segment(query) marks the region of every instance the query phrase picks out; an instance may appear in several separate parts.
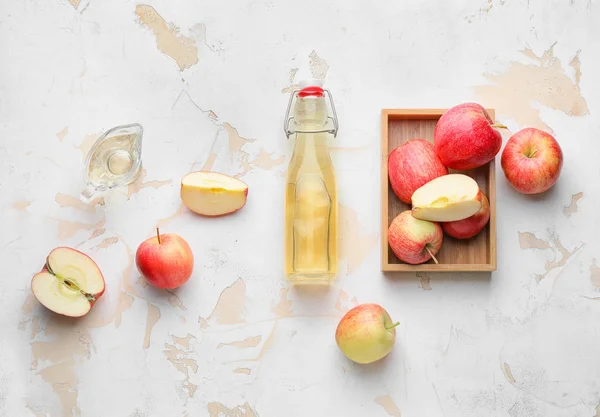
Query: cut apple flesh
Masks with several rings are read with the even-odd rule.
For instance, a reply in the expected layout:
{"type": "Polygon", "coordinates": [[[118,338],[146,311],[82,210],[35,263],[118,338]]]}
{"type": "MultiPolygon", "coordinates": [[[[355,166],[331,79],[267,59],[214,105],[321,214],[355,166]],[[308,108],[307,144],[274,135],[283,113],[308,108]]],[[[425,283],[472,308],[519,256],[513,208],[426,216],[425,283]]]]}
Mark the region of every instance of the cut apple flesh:
{"type": "Polygon", "coordinates": [[[451,174],[439,177],[427,183],[415,191],[412,197],[412,203],[413,207],[412,214],[415,218],[428,221],[445,222],[461,220],[469,217],[476,213],[481,207],[481,196],[479,187],[476,181],[470,177],[462,174],[451,174]]]}
{"type": "Polygon", "coordinates": [[[53,250],[48,257],[44,269],[32,278],[32,291],[37,299],[47,308],[59,314],[74,317],[80,317],[89,312],[93,303],[103,294],[105,287],[104,279],[96,263],[86,255],[73,249],[65,247],[61,247],[53,250]]]}
{"type": "Polygon", "coordinates": [[[181,184],[181,197],[184,204],[187,208],[196,213],[206,216],[219,216],[235,212],[242,208],[246,204],[248,187],[244,182],[226,175],[213,172],[198,171],[188,174],[183,177],[181,184]]]}

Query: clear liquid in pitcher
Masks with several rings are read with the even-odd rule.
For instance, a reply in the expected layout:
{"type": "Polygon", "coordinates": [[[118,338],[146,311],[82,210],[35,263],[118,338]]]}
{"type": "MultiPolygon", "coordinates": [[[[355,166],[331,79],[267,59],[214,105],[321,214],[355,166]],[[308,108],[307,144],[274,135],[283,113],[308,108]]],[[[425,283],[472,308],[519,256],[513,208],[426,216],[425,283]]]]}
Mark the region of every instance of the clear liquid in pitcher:
{"type": "Polygon", "coordinates": [[[134,182],[137,177],[141,168],[141,155],[142,127],[136,124],[121,126],[111,129],[98,139],[90,151],[87,158],[85,175],[86,187],[81,196],[82,201],[88,201],[97,193],[134,182]]]}

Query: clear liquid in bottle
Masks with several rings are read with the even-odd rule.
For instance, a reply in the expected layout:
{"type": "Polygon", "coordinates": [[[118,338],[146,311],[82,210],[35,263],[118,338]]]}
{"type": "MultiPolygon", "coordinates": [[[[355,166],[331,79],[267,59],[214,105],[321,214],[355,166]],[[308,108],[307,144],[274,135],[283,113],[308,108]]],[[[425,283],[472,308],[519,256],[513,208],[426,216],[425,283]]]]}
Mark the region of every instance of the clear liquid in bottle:
{"type": "Polygon", "coordinates": [[[285,215],[285,274],[288,279],[297,283],[328,283],[336,277],[338,262],[337,233],[338,202],[334,170],[326,142],[335,132],[332,128],[323,91],[320,87],[311,86],[303,89],[297,94],[293,118],[289,119],[289,128],[285,130],[295,141],[294,150],[288,168],[286,186],[285,215]]]}

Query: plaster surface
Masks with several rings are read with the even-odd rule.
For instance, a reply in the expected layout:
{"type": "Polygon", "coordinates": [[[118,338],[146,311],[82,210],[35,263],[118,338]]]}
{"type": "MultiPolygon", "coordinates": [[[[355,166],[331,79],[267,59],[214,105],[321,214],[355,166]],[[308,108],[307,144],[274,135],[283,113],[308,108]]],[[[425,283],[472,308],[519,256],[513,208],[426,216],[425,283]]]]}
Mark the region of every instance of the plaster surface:
{"type": "Polygon", "coordinates": [[[323,1],[249,1],[5,0],[0,5],[0,282],[0,415],[10,417],[472,417],[600,417],[600,241],[598,237],[600,193],[600,87],[600,2],[595,0],[323,1]],[[508,126],[503,139],[530,125],[553,132],[564,150],[565,162],[561,178],[551,191],[540,197],[521,196],[510,187],[497,164],[498,270],[491,274],[405,274],[384,276],[380,271],[380,110],[391,107],[446,107],[471,100],[496,109],[497,120],[508,126]],[[300,291],[283,280],[283,200],[285,173],[292,146],[281,131],[289,93],[302,78],[320,78],[333,93],[342,129],[330,148],[338,178],[340,205],[340,275],[328,291],[300,291]],[[62,319],[44,309],[30,293],[30,277],[41,268],[49,251],[59,245],[73,246],[92,256],[107,279],[107,292],[89,315],[79,320],[62,319]],[[137,182],[89,204],[79,202],[84,158],[96,138],[109,127],[134,122],[144,125],[143,172],[137,182]],[[346,361],[335,345],[334,332],[340,318],[352,305],[378,302],[399,322],[397,344],[388,358],[366,367],[346,361]],[[135,249],[159,225],[164,233],[179,233],[192,245],[196,261],[193,277],[183,288],[169,292],[153,289],[141,279],[134,264],[135,249]],[[238,177],[249,185],[249,204],[233,216],[206,220],[193,215],[180,204],[179,182],[184,173],[207,168],[238,177]]]}

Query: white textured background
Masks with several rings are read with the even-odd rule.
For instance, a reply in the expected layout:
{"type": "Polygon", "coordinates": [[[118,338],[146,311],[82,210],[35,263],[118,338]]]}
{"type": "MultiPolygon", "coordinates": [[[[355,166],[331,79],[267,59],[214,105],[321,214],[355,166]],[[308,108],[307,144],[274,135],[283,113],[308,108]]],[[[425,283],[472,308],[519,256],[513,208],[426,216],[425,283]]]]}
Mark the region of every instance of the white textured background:
{"type": "Polygon", "coordinates": [[[10,417],[46,416],[123,417],[436,417],[441,416],[600,417],[600,254],[599,225],[600,86],[600,2],[595,0],[329,1],[227,1],[159,0],[143,5],[127,0],[3,0],[0,6],[0,250],[0,415],[10,417]],[[510,126],[504,138],[523,127],[534,126],[554,132],[566,155],[560,182],[544,197],[530,198],[515,193],[498,170],[498,271],[492,274],[405,275],[384,277],[380,271],[380,109],[387,107],[445,107],[472,100],[496,109],[497,120],[510,126]],[[306,75],[325,79],[335,98],[342,129],[332,151],[338,176],[341,205],[341,274],[329,292],[311,293],[294,290],[283,280],[282,232],[284,175],[289,149],[281,127],[290,87],[306,75]],[[57,245],[77,246],[95,259],[107,279],[107,292],[91,313],[80,321],[62,320],[44,310],[30,294],[30,278],[41,267],[48,252],[57,245]],[[144,178],[98,204],[79,204],[83,158],[96,137],[111,126],[138,121],[145,127],[143,150],[144,178]],[[335,347],[334,330],[340,317],[354,304],[380,302],[401,324],[394,352],[380,363],[364,367],[349,363],[335,347]],[[172,294],[144,286],[133,264],[134,251],[159,223],[164,233],[180,233],[191,245],[197,260],[191,282],[172,294]],[[180,208],[179,183],[182,174],[205,167],[242,178],[250,187],[248,206],[234,216],[205,221],[180,208]]]}

